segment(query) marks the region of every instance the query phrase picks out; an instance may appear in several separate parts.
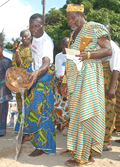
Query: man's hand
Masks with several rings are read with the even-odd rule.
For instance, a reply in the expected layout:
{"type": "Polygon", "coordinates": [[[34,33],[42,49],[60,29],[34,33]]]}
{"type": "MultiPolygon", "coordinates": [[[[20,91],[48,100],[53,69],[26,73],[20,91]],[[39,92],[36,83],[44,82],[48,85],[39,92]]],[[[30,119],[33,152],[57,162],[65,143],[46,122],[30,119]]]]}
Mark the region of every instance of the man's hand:
{"type": "Polygon", "coordinates": [[[29,90],[34,83],[36,83],[38,75],[38,70],[34,71],[30,74],[30,75],[28,79],[28,80],[32,80],[31,84],[28,89],[29,90]]]}
{"type": "Polygon", "coordinates": [[[61,93],[63,97],[67,97],[67,84],[66,83],[62,83],[61,86],[61,93]]]}
{"type": "Polygon", "coordinates": [[[115,87],[118,79],[119,73],[119,71],[115,70],[113,70],[112,77],[109,90],[108,90],[107,94],[107,98],[110,99],[114,98],[115,96],[115,87]]]}
{"type": "Polygon", "coordinates": [[[111,100],[111,99],[115,97],[115,89],[114,88],[110,88],[107,93],[107,98],[111,100]]]}
{"type": "Polygon", "coordinates": [[[87,57],[88,53],[86,52],[81,52],[80,55],[75,55],[76,57],[80,57],[79,60],[84,61],[86,58],[87,60],[87,57]]]}

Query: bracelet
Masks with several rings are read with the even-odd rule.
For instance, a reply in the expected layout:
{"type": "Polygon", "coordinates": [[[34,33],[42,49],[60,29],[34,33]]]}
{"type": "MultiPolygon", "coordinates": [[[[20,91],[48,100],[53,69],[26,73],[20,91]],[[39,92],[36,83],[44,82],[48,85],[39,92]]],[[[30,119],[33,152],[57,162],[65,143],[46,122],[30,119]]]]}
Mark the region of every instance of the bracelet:
{"type": "Polygon", "coordinates": [[[90,52],[86,52],[88,53],[87,58],[88,59],[92,58],[91,57],[91,56],[90,52]]]}
{"type": "Polygon", "coordinates": [[[64,75],[63,78],[62,83],[67,83],[66,75],[64,75]]]}

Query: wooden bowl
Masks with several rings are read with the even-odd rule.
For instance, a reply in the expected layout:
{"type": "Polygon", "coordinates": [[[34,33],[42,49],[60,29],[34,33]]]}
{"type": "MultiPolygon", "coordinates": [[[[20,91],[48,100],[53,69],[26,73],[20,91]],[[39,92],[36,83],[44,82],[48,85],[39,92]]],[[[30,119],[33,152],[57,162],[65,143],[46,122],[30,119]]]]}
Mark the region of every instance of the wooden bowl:
{"type": "Polygon", "coordinates": [[[8,80],[6,74],[5,77],[5,81],[6,85],[10,90],[18,93],[19,91],[20,90],[16,88],[10,84],[8,80]]]}
{"type": "Polygon", "coordinates": [[[31,84],[31,82],[32,80],[29,81],[28,79],[30,74],[24,69],[23,69],[19,67],[12,67],[10,68],[6,71],[5,80],[7,87],[12,91],[17,92],[21,92],[21,90],[23,90],[28,89],[31,84]]]}

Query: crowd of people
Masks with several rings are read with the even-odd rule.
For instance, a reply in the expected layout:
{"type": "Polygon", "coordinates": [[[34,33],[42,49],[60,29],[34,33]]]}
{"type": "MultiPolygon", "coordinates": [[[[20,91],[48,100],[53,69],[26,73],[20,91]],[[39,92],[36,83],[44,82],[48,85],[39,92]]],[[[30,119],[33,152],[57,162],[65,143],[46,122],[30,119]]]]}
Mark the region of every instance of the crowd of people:
{"type": "MultiPolygon", "coordinates": [[[[84,164],[88,165],[93,163],[92,157],[102,155],[102,151],[109,151],[112,149],[111,140],[112,133],[115,127],[117,131],[120,131],[120,79],[119,75],[120,69],[120,49],[117,45],[111,38],[109,25],[97,23],[92,21],[88,22],[85,20],[84,13],[84,5],[68,4],[66,10],[68,23],[73,31],[69,37],[65,37],[62,41],[62,51],[55,56],[55,64],[53,64],[53,58],[54,44],[50,36],[44,30],[45,25],[43,17],[41,14],[36,13],[31,16],[29,20],[29,30],[23,30],[19,33],[22,39],[22,46],[17,46],[17,42],[14,43],[13,48],[17,47],[15,52],[11,61],[3,56],[3,46],[0,42],[0,138],[6,134],[6,122],[8,105],[8,101],[11,100],[11,92],[5,83],[5,74],[8,68],[14,66],[23,68],[30,73],[28,80],[31,80],[31,85],[24,93],[24,104],[25,112],[24,127],[22,143],[29,140],[36,150],[28,155],[33,157],[45,154],[56,154],[56,130],[63,132],[66,128],[67,142],[67,150],[60,153],[61,155],[70,157],[72,158],[65,162],[65,166],[79,166],[84,164]],[[80,53],[69,58],[65,48],[76,50],[80,53]]],[[[20,123],[21,123],[22,110],[21,93],[17,93],[16,96],[18,112],[19,112],[18,118],[15,127],[15,131],[19,132],[20,123]]],[[[115,142],[120,142],[120,139],[115,142]]]]}

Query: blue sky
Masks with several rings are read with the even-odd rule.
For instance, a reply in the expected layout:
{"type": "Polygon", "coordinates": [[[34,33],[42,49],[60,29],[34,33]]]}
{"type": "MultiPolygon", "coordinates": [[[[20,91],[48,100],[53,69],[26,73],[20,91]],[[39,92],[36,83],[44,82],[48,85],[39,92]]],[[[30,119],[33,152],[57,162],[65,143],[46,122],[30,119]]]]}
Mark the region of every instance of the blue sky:
{"type": "MultiPolygon", "coordinates": [[[[11,39],[14,38],[16,38],[15,39],[19,37],[20,31],[21,31],[27,28],[29,24],[29,20],[30,16],[34,13],[38,13],[42,14],[43,12],[43,6],[41,3],[42,0],[6,0],[0,0],[0,6],[6,2],[7,2],[6,4],[1,7],[0,8],[0,17],[2,25],[1,23],[0,26],[0,32],[4,29],[5,36],[6,42],[12,42],[11,39]]],[[[49,10],[50,11],[51,8],[56,7],[57,9],[62,7],[66,4],[66,0],[46,0],[45,14],[46,12],[47,14],[49,10]]]]}
{"type": "MultiPolygon", "coordinates": [[[[42,0],[21,0],[21,1],[24,5],[28,5],[32,6],[32,13],[42,13],[43,7],[43,5],[41,3],[42,0]]],[[[53,7],[61,8],[62,7],[66,4],[66,0],[46,0],[46,6],[45,11],[47,14],[49,10],[53,7]]]]}

